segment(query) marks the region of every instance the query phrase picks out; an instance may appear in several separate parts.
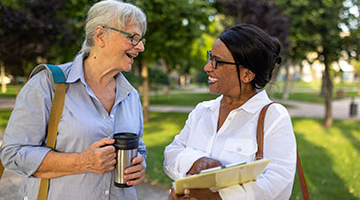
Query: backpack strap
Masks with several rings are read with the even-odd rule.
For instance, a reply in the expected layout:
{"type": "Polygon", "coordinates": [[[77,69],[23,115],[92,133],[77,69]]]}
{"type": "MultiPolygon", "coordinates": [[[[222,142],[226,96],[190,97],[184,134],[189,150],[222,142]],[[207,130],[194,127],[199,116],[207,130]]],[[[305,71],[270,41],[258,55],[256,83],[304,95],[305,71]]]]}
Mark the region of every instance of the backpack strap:
{"type": "MultiPolygon", "coordinates": [[[[58,66],[54,65],[45,65],[51,71],[55,85],[55,92],[54,97],[52,103],[49,119],[48,126],[47,141],[46,146],[50,148],[54,149],[56,141],[58,130],[58,124],[60,120],[63,110],[64,105],[66,88],[66,83],[65,85],[66,80],[65,76],[62,70],[58,66]]],[[[43,178],[41,180],[37,200],[46,200],[48,195],[49,179],[43,178]]]]}
{"type": "MultiPolygon", "coordinates": [[[[30,74],[30,78],[36,74],[44,69],[46,69],[50,71],[52,75],[55,86],[54,98],[53,98],[48,124],[47,141],[46,146],[50,148],[54,149],[56,141],[58,126],[62,113],[64,105],[65,96],[66,88],[66,79],[64,74],[62,70],[58,66],[54,65],[46,64],[48,65],[40,65],[35,68],[30,74]]],[[[48,195],[49,179],[41,179],[38,196],[37,200],[46,200],[48,195]]],[[[2,164],[0,159],[0,180],[4,170],[4,166],[2,164]]]]}
{"type": "MultiPolygon", "coordinates": [[[[264,121],[267,109],[272,104],[277,102],[271,102],[263,107],[261,111],[258,119],[257,132],[257,136],[258,150],[256,153],[255,160],[258,160],[263,158],[263,144],[264,136],[263,132],[264,128],[264,121]]],[[[296,164],[298,176],[300,183],[301,188],[304,200],[310,200],[308,191],[307,187],[306,182],[302,168],[302,167],[299,155],[297,150],[297,164],[296,164]]]]}

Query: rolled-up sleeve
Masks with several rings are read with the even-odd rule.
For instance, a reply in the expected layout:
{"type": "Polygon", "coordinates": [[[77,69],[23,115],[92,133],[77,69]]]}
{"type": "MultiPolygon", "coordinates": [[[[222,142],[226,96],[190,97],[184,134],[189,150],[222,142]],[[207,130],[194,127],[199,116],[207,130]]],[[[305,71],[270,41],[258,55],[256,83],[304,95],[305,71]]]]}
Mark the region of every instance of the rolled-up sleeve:
{"type": "Polygon", "coordinates": [[[2,148],[0,150],[0,157],[5,167],[22,175],[30,176],[36,172],[42,161],[50,149],[42,146],[44,143],[46,137],[47,123],[49,116],[49,112],[51,105],[52,91],[47,72],[43,71],[33,77],[21,90],[17,97],[15,105],[4,133],[2,148]]]}
{"type": "Polygon", "coordinates": [[[174,180],[180,179],[185,177],[187,172],[189,171],[195,161],[202,157],[207,157],[210,155],[204,151],[198,150],[187,146],[186,143],[188,139],[194,118],[196,107],[195,110],[190,113],[185,125],[181,132],[174,139],[172,143],[165,148],[164,157],[165,157],[164,162],[164,170],[167,175],[174,180]]]}

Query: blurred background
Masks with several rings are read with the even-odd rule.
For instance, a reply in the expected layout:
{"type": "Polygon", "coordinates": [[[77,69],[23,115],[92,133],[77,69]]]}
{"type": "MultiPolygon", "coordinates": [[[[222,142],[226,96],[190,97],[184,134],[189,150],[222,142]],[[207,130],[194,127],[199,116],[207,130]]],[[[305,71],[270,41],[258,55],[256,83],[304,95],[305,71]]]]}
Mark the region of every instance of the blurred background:
{"type": "MultiPolygon", "coordinates": [[[[162,169],[163,151],[165,147],[182,128],[189,112],[196,104],[202,101],[216,98],[217,95],[209,94],[207,88],[207,76],[203,70],[206,61],[206,53],[223,30],[238,23],[250,23],[256,25],[281,41],[283,63],[275,68],[271,82],[266,88],[272,99],[283,103],[288,109],[292,117],[300,155],[302,159],[311,199],[360,199],[360,119],[359,115],[360,91],[360,0],[130,0],[124,2],[130,2],[142,8],[147,15],[148,29],[145,37],[147,41],[144,52],[137,58],[133,66],[133,71],[124,74],[141,93],[144,110],[145,128],[144,139],[149,152],[147,175],[147,182],[162,188],[170,188],[171,180],[165,176],[162,169]]],[[[0,0],[0,81],[1,85],[0,100],[0,140],[6,126],[16,95],[27,80],[30,72],[37,64],[44,63],[59,64],[72,61],[79,50],[84,37],[83,27],[87,11],[96,0],[0,0]]],[[[296,179],[292,199],[300,199],[301,193],[296,179]]]]}

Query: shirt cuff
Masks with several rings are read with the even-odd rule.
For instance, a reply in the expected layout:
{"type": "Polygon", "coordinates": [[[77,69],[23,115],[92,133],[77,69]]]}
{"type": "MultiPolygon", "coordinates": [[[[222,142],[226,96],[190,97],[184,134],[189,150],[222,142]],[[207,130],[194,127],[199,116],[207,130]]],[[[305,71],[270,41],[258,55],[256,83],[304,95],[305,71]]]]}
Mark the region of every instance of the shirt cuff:
{"type": "Polygon", "coordinates": [[[183,173],[183,177],[185,177],[187,172],[188,172],[196,160],[197,160],[202,157],[206,157],[210,156],[205,152],[188,147],[178,155],[176,161],[176,166],[178,166],[178,170],[182,175],[183,173]]]}
{"type": "Polygon", "coordinates": [[[31,176],[37,171],[41,164],[43,160],[48,153],[52,149],[45,147],[25,147],[27,148],[31,148],[31,150],[29,149],[27,149],[25,156],[24,155],[25,159],[24,167],[23,169],[26,175],[30,177],[31,176]]]}

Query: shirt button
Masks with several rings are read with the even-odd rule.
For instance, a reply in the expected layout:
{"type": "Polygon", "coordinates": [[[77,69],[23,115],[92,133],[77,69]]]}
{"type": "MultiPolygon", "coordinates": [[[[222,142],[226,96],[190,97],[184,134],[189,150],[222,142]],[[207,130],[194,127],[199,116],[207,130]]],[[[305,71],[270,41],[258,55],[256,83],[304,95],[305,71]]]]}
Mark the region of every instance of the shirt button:
{"type": "Polygon", "coordinates": [[[232,120],[231,116],[230,118],[229,116],[228,120],[232,120]]]}
{"type": "Polygon", "coordinates": [[[109,190],[105,190],[105,195],[108,195],[109,194],[109,190]]]}
{"type": "Polygon", "coordinates": [[[26,196],[25,195],[24,200],[28,200],[28,197],[26,196]]]}
{"type": "Polygon", "coordinates": [[[237,149],[238,152],[241,152],[242,150],[239,146],[237,149]]]}
{"type": "Polygon", "coordinates": [[[109,115],[112,117],[110,118],[114,118],[114,115],[113,114],[109,115]]]}

